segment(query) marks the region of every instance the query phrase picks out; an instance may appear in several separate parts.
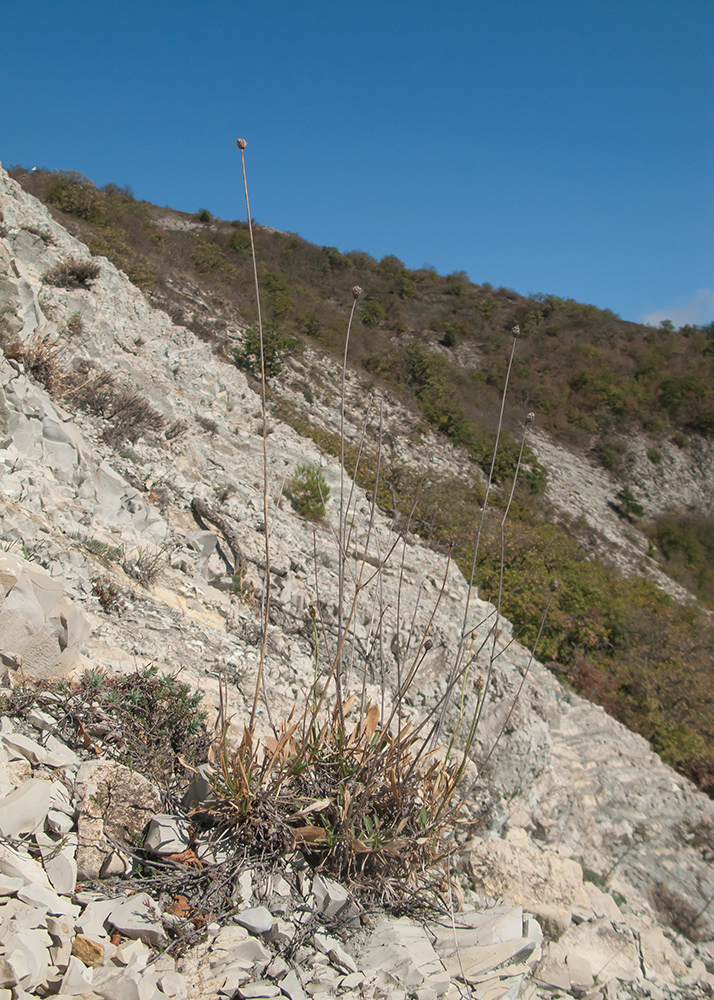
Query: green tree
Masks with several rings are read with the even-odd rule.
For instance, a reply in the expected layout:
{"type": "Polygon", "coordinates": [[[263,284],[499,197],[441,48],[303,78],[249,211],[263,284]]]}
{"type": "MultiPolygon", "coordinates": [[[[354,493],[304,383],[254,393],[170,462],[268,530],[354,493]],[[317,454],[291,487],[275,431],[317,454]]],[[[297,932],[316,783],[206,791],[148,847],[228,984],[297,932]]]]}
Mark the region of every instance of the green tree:
{"type": "MultiPolygon", "coordinates": [[[[287,337],[282,331],[271,329],[265,329],[263,336],[263,347],[265,374],[268,379],[278,376],[282,371],[286,358],[301,347],[299,340],[287,337]]],[[[246,331],[243,346],[234,352],[234,363],[240,368],[259,379],[261,372],[259,331],[255,328],[251,328],[246,331]]]]}
{"type": "Polygon", "coordinates": [[[387,315],[386,311],[382,305],[375,301],[366,301],[363,307],[361,315],[363,324],[370,326],[375,326],[386,320],[387,315]]]}
{"type": "Polygon", "coordinates": [[[644,509],[642,505],[637,502],[629,487],[625,487],[617,493],[615,499],[617,502],[614,506],[619,515],[632,522],[635,517],[642,517],[644,514],[644,509]]]}

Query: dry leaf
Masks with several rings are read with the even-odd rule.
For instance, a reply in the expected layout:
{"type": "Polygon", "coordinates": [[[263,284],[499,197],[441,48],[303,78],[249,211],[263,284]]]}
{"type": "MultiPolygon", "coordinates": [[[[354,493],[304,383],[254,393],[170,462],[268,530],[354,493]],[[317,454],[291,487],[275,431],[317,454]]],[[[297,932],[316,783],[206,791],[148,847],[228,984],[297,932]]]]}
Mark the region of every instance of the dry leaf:
{"type": "Polygon", "coordinates": [[[188,903],[186,897],[180,894],[176,894],[172,896],[174,901],[170,906],[166,907],[165,912],[176,916],[180,918],[186,918],[190,915],[192,908],[188,903]]]}
{"type": "Polygon", "coordinates": [[[314,826],[304,826],[298,828],[293,831],[295,837],[296,843],[316,844],[321,843],[326,843],[327,839],[325,828],[314,826]]]}
{"type": "Polygon", "coordinates": [[[192,849],[187,849],[185,851],[166,856],[166,860],[177,862],[192,867],[199,869],[203,869],[204,865],[202,861],[198,858],[192,849]]]}
{"type": "Polygon", "coordinates": [[[315,801],[309,805],[304,807],[294,814],[290,819],[296,819],[306,815],[312,812],[318,812],[322,811],[334,802],[334,798],[325,798],[320,800],[315,801]]]}
{"type": "Polygon", "coordinates": [[[367,741],[371,740],[377,728],[379,721],[379,705],[372,705],[368,710],[364,722],[365,730],[367,741]]]}

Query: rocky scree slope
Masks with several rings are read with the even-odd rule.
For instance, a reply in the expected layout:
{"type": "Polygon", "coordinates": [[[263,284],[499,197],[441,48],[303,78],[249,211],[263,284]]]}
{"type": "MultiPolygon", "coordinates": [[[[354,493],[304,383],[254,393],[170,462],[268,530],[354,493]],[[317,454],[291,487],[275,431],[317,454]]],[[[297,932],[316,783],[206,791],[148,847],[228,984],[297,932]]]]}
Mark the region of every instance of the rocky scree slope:
{"type": "MultiPolygon", "coordinates": [[[[102,271],[90,287],[60,288],[42,282],[42,275],[70,254],[87,259],[87,250],[57,225],[44,208],[2,173],[0,191],[4,235],[0,243],[0,305],[7,330],[22,341],[56,345],[54,359],[91,377],[103,372],[147,402],[163,421],[112,448],[102,435],[111,421],[76,408],[71,394],[52,397],[15,362],[3,359],[0,369],[0,516],[2,520],[4,602],[0,607],[0,644],[5,684],[75,675],[87,666],[124,674],[149,663],[190,682],[216,710],[220,675],[227,678],[234,735],[249,711],[260,634],[256,605],[233,594],[235,565],[224,537],[196,520],[190,507],[195,498],[220,508],[233,523],[247,562],[240,581],[244,598],[261,585],[262,459],[258,399],[241,373],[217,358],[207,346],[156,309],[107,260],[95,258],[102,271]],[[114,613],[104,612],[94,582],[99,578],[121,595],[114,613]],[[138,583],[151,564],[161,571],[149,587],[138,583]]],[[[582,963],[597,942],[605,957],[591,969],[627,992],[707,985],[714,889],[711,849],[714,805],[652,754],[647,744],[596,708],[564,689],[512,639],[504,620],[475,757],[485,757],[503,728],[504,732],[473,793],[483,807],[483,821],[463,856],[480,905],[496,898],[536,916],[552,942],[520,948],[534,960],[510,977],[493,974],[489,997],[535,991],[587,992],[593,983],[582,963]],[[659,886],[699,921],[701,945],[662,931],[651,902],[659,886]],[[605,888],[605,903],[587,881],[582,889],[582,871],[605,888]]],[[[333,529],[340,468],[287,426],[274,422],[269,438],[269,491],[274,504],[299,461],[319,463],[332,492],[325,523],[307,523],[282,502],[274,509],[271,535],[274,601],[266,667],[267,695],[275,718],[287,713],[314,678],[307,607],[316,601],[327,619],[336,619],[337,561],[333,529]]],[[[428,632],[432,640],[412,703],[416,715],[440,695],[457,646],[467,589],[460,572],[409,536],[381,577],[385,642],[366,679],[369,697],[380,700],[379,671],[393,672],[390,649],[399,606],[401,635],[425,626],[444,579],[444,594],[428,632]]],[[[360,657],[372,636],[373,595],[367,593],[355,627],[354,684],[361,684],[360,657]]],[[[517,949],[495,966],[481,955],[464,971],[456,960],[447,978],[469,983],[474,996],[485,996],[477,979],[515,957],[517,949]]],[[[378,512],[367,556],[373,566],[393,542],[392,522],[378,512]]],[[[357,559],[364,549],[371,510],[361,495],[350,513],[357,559]]],[[[483,631],[493,608],[472,595],[468,624],[483,631]]],[[[12,765],[6,787],[28,781],[29,771],[12,765]]],[[[76,803],[82,801],[73,764],[65,766],[76,803]]],[[[413,989],[396,977],[390,989],[413,989]]],[[[32,813],[36,829],[49,816],[32,813]]]]}

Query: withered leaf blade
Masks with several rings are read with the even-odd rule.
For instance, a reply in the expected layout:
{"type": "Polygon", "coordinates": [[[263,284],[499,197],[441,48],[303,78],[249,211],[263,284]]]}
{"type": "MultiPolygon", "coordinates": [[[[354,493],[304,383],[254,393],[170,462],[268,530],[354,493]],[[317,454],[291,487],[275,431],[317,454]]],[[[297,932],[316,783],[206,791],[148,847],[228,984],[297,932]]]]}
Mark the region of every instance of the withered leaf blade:
{"type": "Polygon", "coordinates": [[[303,826],[295,829],[293,832],[295,838],[296,844],[302,843],[309,844],[324,844],[327,840],[327,834],[325,828],[314,826],[303,826]]]}
{"type": "Polygon", "coordinates": [[[378,726],[380,713],[379,710],[379,706],[375,704],[371,706],[368,710],[364,721],[364,725],[367,741],[371,740],[378,726]]]}
{"type": "Polygon", "coordinates": [[[291,819],[296,819],[314,812],[321,812],[329,806],[334,803],[334,798],[323,798],[325,799],[318,800],[302,808],[292,815],[291,819]]]}

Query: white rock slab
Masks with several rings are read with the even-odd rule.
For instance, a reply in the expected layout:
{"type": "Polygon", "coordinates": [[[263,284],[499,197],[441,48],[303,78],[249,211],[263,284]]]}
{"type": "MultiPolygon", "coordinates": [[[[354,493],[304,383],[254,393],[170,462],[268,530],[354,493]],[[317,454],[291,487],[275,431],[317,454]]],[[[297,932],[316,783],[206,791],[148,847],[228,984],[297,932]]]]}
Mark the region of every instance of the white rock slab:
{"type": "Polygon", "coordinates": [[[139,893],[130,897],[124,897],[114,901],[114,905],[107,916],[107,920],[122,934],[128,937],[144,939],[155,946],[164,942],[166,936],[160,920],[160,914],[155,903],[147,894],[139,893]]]}
{"type": "Polygon", "coordinates": [[[26,781],[11,793],[0,800],[0,835],[13,839],[24,833],[33,833],[43,827],[50,803],[52,786],[50,782],[35,777],[26,781]]]}
{"type": "Polygon", "coordinates": [[[280,981],[280,986],[283,992],[292,1000],[309,1000],[295,972],[292,971],[280,981]]]}
{"type": "Polygon", "coordinates": [[[147,849],[158,855],[169,855],[183,852],[189,847],[191,840],[191,826],[188,820],[181,817],[164,814],[157,814],[150,821],[144,844],[147,849]]]}
{"type": "Polygon", "coordinates": [[[79,908],[68,899],[61,896],[52,889],[37,883],[31,883],[18,890],[17,898],[29,905],[44,909],[53,915],[75,915],[79,914],[79,908]]]}
{"type": "Polygon", "coordinates": [[[61,841],[57,842],[43,834],[36,834],[35,838],[40,849],[43,866],[54,890],[58,893],[65,895],[71,895],[76,888],[77,874],[77,867],[75,856],[78,843],[77,835],[67,835],[61,841]]]}
{"type": "Polygon", "coordinates": [[[247,929],[252,934],[260,935],[267,934],[272,930],[274,922],[274,918],[268,909],[264,906],[258,906],[239,911],[234,917],[235,922],[247,929]]]}
{"type": "Polygon", "coordinates": [[[20,853],[7,845],[0,843],[0,873],[15,878],[22,878],[25,884],[36,883],[44,886],[49,889],[51,888],[49,880],[41,865],[28,856],[20,853]]]}
{"type": "Polygon", "coordinates": [[[60,993],[69,996],[77,996],[93,992],[93,976],[94,970],[85,966],[76,956],[70,956],[66,971],[60,986],[60,993]]]}
{"type": "Polygon", "coordinates": [[[586,959],[599,983],[603,983],[613,979],[628,981],[634,980],[640,972],[640,961],[637,946],[631,934],[617,931],[608,920],[602,919],[594,922],[571,927],[559,941],[567,956],[580,957],[586,959]]]}
{"type": "Polygon", "coordinates": [[[21,878],[14,878],[0,874],[0,896],[12,896],[21,888],[26,884],[25,880],[21,878]]]}

